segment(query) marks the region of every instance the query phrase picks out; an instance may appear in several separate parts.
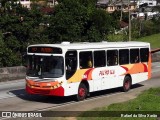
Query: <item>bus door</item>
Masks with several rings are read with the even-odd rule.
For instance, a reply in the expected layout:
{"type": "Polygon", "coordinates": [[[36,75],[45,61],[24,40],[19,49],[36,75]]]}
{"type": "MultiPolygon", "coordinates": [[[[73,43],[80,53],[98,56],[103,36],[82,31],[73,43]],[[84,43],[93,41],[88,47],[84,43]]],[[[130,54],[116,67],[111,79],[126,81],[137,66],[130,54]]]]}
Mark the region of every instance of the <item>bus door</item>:
{"type": "Polygon", "coordinates": [[[77,70],[77,51],[67,51],[65,57],[65,61],[66,75],[66,80],[67,80],[73,76],[77,70]]]}

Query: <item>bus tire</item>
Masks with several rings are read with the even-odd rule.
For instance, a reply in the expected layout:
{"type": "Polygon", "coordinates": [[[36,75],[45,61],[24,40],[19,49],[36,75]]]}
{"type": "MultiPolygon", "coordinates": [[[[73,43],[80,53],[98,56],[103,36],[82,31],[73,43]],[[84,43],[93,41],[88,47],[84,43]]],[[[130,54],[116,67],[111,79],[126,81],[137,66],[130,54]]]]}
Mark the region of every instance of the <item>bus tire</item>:
{"type": "Polygon", "coordinates": [[[87,88],[85,84],[82,83],[79,85],[77,97],[77,101],[81,101],[85,99],[88,93],[88,92],[87,88]]]}
{"type": "Polygon", "coordinates": [[[126,92],[130,90],[132,83],[131,77],[130,76],[126,76],[124,79],[123,86],[123,91],[126,92]]]}

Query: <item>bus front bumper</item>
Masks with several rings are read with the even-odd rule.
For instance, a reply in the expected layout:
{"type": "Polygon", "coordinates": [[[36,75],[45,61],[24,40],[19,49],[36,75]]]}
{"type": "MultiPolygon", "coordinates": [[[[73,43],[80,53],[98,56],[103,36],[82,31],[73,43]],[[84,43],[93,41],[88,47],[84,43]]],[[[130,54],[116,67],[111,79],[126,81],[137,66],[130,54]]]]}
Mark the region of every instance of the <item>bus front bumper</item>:
{"type": "Polygon", "coordinates": [[[29,94],[36,94],[50,96],[64,96],[64,88],[61,86],[55,89],[43,89],[34,87],[34,88],[27,85],[26,86],[26,92],[29,94]]]}

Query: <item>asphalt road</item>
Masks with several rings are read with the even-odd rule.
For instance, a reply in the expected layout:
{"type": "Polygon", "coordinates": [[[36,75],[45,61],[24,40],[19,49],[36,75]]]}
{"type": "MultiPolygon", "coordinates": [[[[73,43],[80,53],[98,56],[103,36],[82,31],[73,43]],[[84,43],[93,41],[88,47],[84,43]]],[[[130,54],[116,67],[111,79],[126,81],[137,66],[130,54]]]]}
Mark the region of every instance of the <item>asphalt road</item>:
{"type": "Polygon", "coordinates": [[[152,64],[152,78],[149,80],[142,82],[139,84],[134,85],[132,89],[130,91],[126,92],[121,92],[121,89],[118,88],[114,89],[97,92],[92,93],[90,97],[83,101],[79,102],[74,101],[74,97],[73,96],[69,97],[55,97],[39,96],[35,95],[31,96],[27,95],[24,88],[25,88],[25,81],[21,80],[5,82],[0,83],[0,111],[44,111],[52,109],[54,111],[84,111],[92,109],[97,107],[101,107],[109,105],[113,103],[121,102],[136,98],[136,96],[142,92],[143,91],[152,87],[160,87],[160,63],[156,63],[152,64]]]}

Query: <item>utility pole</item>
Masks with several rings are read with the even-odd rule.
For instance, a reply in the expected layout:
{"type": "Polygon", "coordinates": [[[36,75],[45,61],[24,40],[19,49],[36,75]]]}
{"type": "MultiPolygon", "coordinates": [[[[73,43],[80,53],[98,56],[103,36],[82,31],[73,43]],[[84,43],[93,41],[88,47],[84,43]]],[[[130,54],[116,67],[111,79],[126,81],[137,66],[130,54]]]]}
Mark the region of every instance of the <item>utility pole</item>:
{"type": "Polygon", "coordinates": [[[129,29],[128,33],[129,31],[128,41],[131,41],[131,19],[130,15],[131,17],[130,8],[130,0],[128,0],[128,11],[129,15],[128,13],[129,21],[129,25],[128,28],[129,26],[128,31],[129,29]]]}
{"type": "Polygon", "coordinates": [[[123,0],[121,0],[121,12],[120,21],[122,21],[123,11],[123,0]]]}

